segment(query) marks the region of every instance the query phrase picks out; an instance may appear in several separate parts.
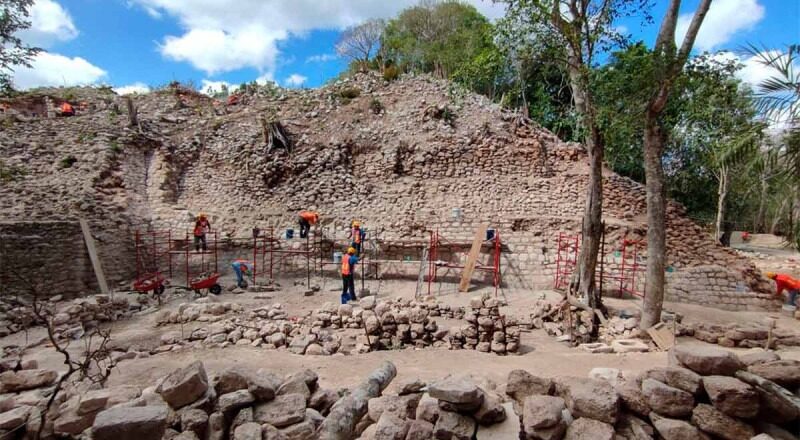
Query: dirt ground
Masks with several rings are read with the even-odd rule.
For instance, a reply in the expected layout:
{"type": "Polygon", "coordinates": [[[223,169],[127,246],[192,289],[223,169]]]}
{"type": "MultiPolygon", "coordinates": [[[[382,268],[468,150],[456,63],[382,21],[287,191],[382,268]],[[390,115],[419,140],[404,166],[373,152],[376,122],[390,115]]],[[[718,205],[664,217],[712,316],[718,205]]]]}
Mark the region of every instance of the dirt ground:
{"type": "MultiPolygon", "coordinates": [[[[524,369],[544,376],[567,375],[585,376],[593,367],[610,367],[635,372],[667,364],[667,355],[663,352],[617,354],[590,354],[558,342],[540,329],[523,332],[521,355],[499,356],[470,350],[412,349],[368,353],[359,355],[307,356],[295,355],[286,351],[238,346],[208,349],[184,349],[121,362],[110,377],[109,385],[122,384],[148,386],[174,369],[196,360],[202,360],[210,374],[233,365],[266,369],[283,375],[308,368],[317,371],[325,387],[349,387],[355,385],[384,360],[390,360],[398,366],[398,378],[433,380],[449,374],[471,374],[502,383],[512,369],[524,369]]],[[[320,286],[321,290],[311,297],[303,296],[306,280],[279,280],[280,289],[274,292],[234,294],[226,291],[210,300],[240,303],[247,309],[280,302],[291,316],[300,316],[316,309],[326,302],[339,302],[339,280],[312,279],[312,283],[320,286]]],[[[182,331],[187,334],[197,327],[207,325],[200,322],[155,327],[156,309],[113,324],[113,339],[116,346],[153,348],[159,345],[159,337],[166,332],[182,331]]],[[[728,312],[694,305],[667,303],[665,309],[683,313],[685,321],[728,322],[757,322],[768,316],[778,317],[778,326],[800,329],[800,321],[765,312],[728,312]]],[[[503,289],[499,293],[508,303],[500,312],[509,315],[523,314],[541,295],[556,295],[556,293],[503,289]]],[[[383,299],[398,297],[413,298],[416,284],[412,281],[384,281],[368,280],[364,286],[383,299]]],[[[477,288],[466,294],[457,292],[454,284],[433,285],[438,300],[453,305],[467,305],[470,297],[485,292],[494,293],[493,289],[477,288]]],[[[26,351],[26,358],[36,359],[43,368],[61,369],[62,358],[45,343],[26,351]]],[[[639,309],[641,300],[606,299],[611,311],[639,309]]],[[[194,300],[189,293],[176,293],[161,309],[175,310],[181,303],[194,300]]],[[[26,344],[24,332],[1,339],[0,345],[26,344]]],[[[27,333],[27,343],[41,339],[44,335],[43,329],[33,329],[27,333]]],[[[800,348],[780,351],[781,357],[800,359],[800,348]]],[[[445,329],[461,321],[436,319],[445,329]]],[[[690,338],[679,340],[679,344],[706,344],[690,338]]],[[[82,344],[78,340],[70,349],[76,353],[81,350],[82,344]]],[[[223,285],[234,283],[228,279],[223,285]]]]}

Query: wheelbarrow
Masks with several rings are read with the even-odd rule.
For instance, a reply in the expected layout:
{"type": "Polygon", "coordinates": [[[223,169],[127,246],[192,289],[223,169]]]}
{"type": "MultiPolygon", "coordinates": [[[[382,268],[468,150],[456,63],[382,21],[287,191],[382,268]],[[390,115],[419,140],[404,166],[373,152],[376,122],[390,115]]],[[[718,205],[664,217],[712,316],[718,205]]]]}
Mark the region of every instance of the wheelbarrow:
{"type": "Polygon", "coordinates": [[[165,285],[166,277],[160,273],[157,272],[145,274],[135,280],[133,284],[133,289],[138,292],[145,293],[152,291],[154,296],[160,296],[165,290],[165,285]]]}
{"type": "Polygon", "coordinates": [[[215,295],[219,295],[223,289],[218,283],[218,279],[220,278],[221,274],[215,272],[213,273],[205,273],[191,280],[189,287],[198,295],[202,295],[201,291],[207,288],[209,292],[215,295]]]}

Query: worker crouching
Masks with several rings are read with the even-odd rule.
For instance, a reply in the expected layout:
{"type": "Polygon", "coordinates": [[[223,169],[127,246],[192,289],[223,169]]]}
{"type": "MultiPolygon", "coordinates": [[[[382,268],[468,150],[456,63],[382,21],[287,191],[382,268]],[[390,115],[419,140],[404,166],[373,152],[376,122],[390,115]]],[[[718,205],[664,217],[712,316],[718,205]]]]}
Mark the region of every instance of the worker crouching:
{"type": "Polygon", "coordinates": [[[767,272],[766,274],[767,278],[772,279],[776,284],[776,295],[781,295],[782,291],[787,291],[787,300],[786,305],[792,306],[796,306],[796,302],[797,298],[800,293],[800,280],[795,279],[786,274],[780,274],[772,272],[767,272]]]}
{"type": "Polygon", "coordinates": [[[247,260],[237,259],[231,265],[236,275],[237,279],[237,286],[243,289],[247,287],[247,283],[244,279],[245,275],[251,275],[253,271],[253,263],[247,260]]]}
{"type": "Polygon", "coordinates": [[[341,296],[341,303],[345,304],[349,301],[353,301],[357,300],[355,289],[354,279],[355,267],[358,262],[358,258],[356,255],[356,249],[350,246],[347,250],[347,254],[343,256],[342,260],[341,273],[343,284],[343,288],[341,296]]]}

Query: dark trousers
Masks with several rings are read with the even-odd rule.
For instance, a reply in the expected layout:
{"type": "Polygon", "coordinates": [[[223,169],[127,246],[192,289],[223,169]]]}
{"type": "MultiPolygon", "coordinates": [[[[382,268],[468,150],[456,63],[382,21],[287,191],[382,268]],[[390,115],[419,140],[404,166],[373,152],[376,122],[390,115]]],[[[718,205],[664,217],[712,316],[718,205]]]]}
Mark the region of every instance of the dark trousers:
{"type": "Polygon", "coordinates": [[[361,243],[352,242],[352,247],[356,250],[356,254],[354,255],[360,256],[362,243],[361,245],[361,243]]]}
{"type": "Polygon", "coordinates": [[[300,233],[300,238],[306,238],[310,229],[310,224],[306,219],[300,218],[299,221],[300,230],[299,235],[300,233]]]}
{"type": "Polygon", "coordinates": [[[207,250],[206,236],[205,237],[205,234],[198,236],[194,236],[194,242],[195,250],[198,251],[201,249],[201,244],[202,246],[202,250],[207,250]]]}
{"type": "Polygon", "coordinates": [[[355,293],[354,274],[350,274],[348,275],[342,275],[343,287],[341,296],[341,300],[342,304],[346,304],[350,300],[354,301],[358,299],[357,298],[355,293]]]}

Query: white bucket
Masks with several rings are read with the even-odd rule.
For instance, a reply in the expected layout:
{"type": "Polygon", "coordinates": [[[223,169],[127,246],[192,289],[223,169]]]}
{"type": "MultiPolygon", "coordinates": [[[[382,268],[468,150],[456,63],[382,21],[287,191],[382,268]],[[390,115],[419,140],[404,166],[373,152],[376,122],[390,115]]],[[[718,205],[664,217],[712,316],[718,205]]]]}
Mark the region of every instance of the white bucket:
{"type": "Polygon", "coordinates": [[[462,214],[463,216],[462,209],[460,208],[452,208],[451,213],[451,215],[452,219],[458,221],[462,219],[462,214]]]}
{"type": "Polygon", "coordinates": [[[337,251],[333,253],[333,262],[337,264],[341,263],[343,254],[340,252],[337,251]]]}
{"type": "Polygon", "coordinates": [[[792,305],[783,305],[782,308],[782,313],[785,315],[793,318],[794,314],[797,309],[797,307],[792,305]]]}

